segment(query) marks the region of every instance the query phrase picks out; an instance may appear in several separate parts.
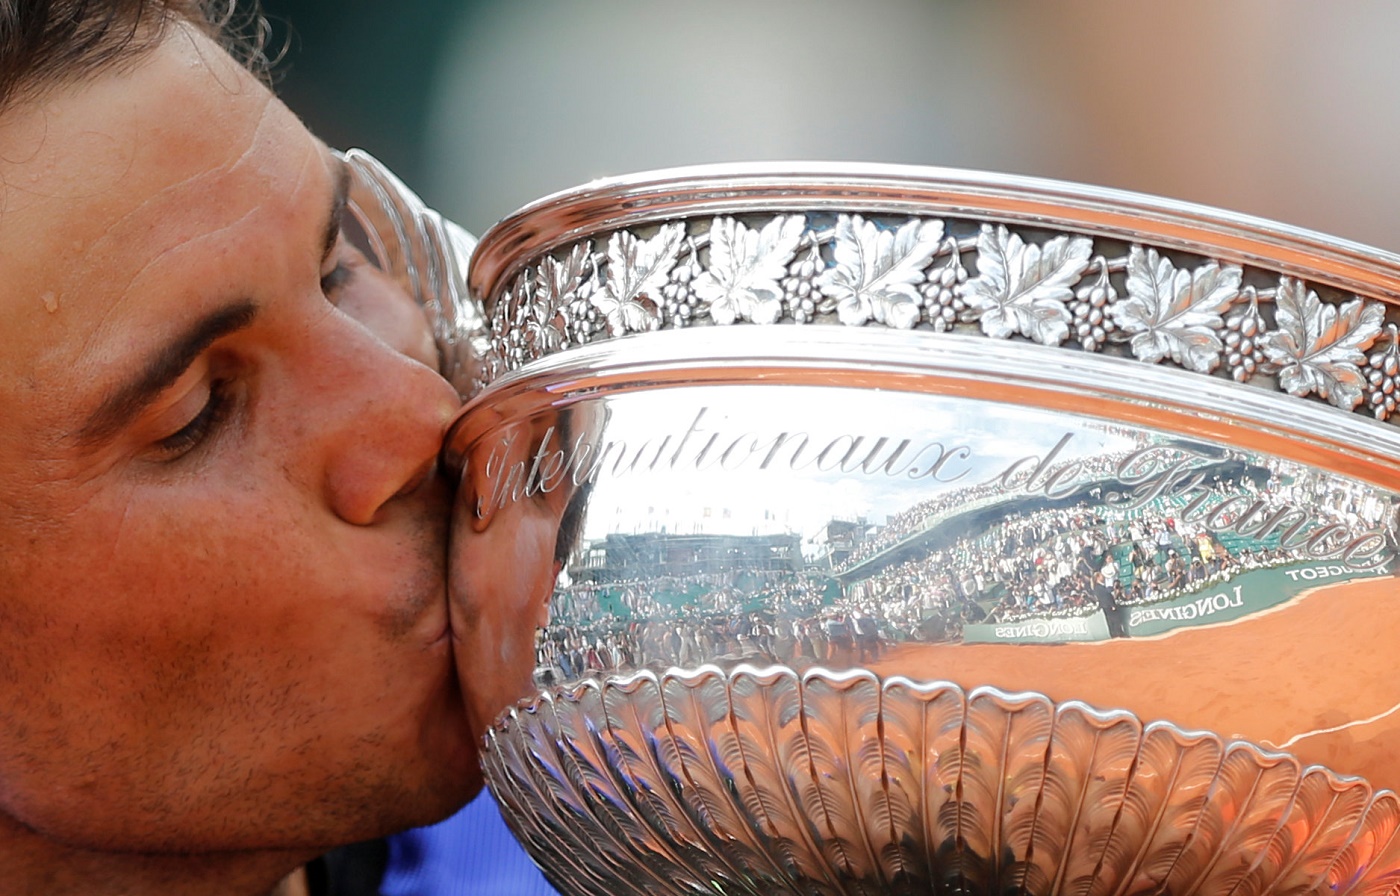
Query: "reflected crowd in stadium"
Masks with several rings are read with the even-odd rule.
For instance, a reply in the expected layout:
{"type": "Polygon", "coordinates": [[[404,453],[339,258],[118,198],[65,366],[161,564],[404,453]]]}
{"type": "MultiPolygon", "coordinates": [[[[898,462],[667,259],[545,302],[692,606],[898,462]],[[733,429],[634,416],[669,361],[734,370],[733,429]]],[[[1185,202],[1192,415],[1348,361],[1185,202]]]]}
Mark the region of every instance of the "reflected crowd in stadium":
{"type": "Polygon", "coordinates": [[[554,591],[550,625],[538,641],[539,683],[548,685],[624,668],[691,666],[707,661],[782,661],[795,664],[869,663],[891,643],[963,641],[970,625],[982,628],[1027,620],[1076,619],[1103,614],[1105,637],[1129,637],[1128,610],[1163,605],[1228,584],[1255,570],[1281,569],[1312,561],[1308,535],[1334,523],[1359,532],[1396,512],[1390,501],[1287,461],[1221,457],[1208,459],[1178,488],[1106,502],[1104,493],[1127,454],[1121,452],[1083,459],[1083,487],[1057,500],[1025,501],[993,482],[949,491],[890,516],[883,526],[856,528],[856,541],[813,557],[792,548],[798,539],[769,536],[700,538],[665,534],[612,536],[586,546],[582,553],[611,560],[573,567],[569,582],[554,591]],[[1221,512],[1207,526],[1200,508],[1223,507],[1233,497],[1236,507],[1257,506],[1253,524],[1236,526],[1238,513],[1221,512]],[[706,562],[706,545],[723,554],[728,566],[706,562]],[[748,565],[731,562],[748,550],[748,565]]]}

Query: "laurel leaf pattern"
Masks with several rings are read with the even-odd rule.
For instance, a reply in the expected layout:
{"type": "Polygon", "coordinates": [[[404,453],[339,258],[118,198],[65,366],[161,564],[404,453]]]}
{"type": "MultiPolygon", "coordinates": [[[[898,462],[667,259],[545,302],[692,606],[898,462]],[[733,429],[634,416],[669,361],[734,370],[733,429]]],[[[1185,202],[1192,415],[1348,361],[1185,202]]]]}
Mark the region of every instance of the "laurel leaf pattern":
{"type": "Polygon", "coordinates": [[[762,781],[762,774],[773,770],[767,767],[765,745],[754,737],[764,734],[760,726],[765,726],[768,720],[760,691],[749,674],[736,674],[730,679],[727,691],[730,724],[727,730],[716,730],[716,751],[733,772],[733,786],[736,800],[741,805],[750,824],[771,843],[779,840],[778,825],[788,809],[762,781]]]}
{"type": "Polygon", "coordinates": [[[1304,774],[1295,796],[1293,807],[1259,862],[1240,888],[1241,895],[1269,893],[1292,896],[1313,891],[1348,843],[1372,795],[1368,786],[1346,786],[1325,769],[1309,768],[1304,774]]]}
{"type": "Polygon", "coordinates": [[[577,837],[587,829],[582,817],[573,815],[552,800],[543,778],[551,767],[534,756],[535,761],[528,761],[526,747],[535,737],[535,731],[548,731],[546,726],[531,724],[519,725],[516,713],[522,713],[528,718],[540,711],[537,703],[513,711],[500,726],[488,732],[483,753],[483,766],[511,829],[533,856],[538,857],[552,882],[561,875],[569,878],[573,885],[589,893],[605,893],[611,873],[605,865],[599,865],[591,849],[581,849],[577,837]]]}
{"type": "MultiPolygon", "coordinates": [[[[871,842],[869,823],[863,810],[862,787],[870,773],[865,765],[868,754],[863,751],[853,752],[851,739],[860,745],[869,716],[862,710],[872,704],[878,706],[878,680],[870,673],[855,672],[841,675],[811,677],[804,681],[804,716],[809,748],[813,761],[819,801],[829,825],[825,833],[825,846],[833,864],[844,869],[843,883],[860,892],[880,893],[883,888],[877,844],[871,842]]],[[[878,787],[879,771],[874,775],[878,787]]],[[[872,744],[878,752],[878,740],[872,744]]]]}
{"type": "Polygon", "coordinates": [[[1366,361],[1364,352],[1380,333],[1384,320],[1384,307],[1379,303],[1355,299],[1339,306],[1323,303],[1316,293],[1295,279],[1284,277],[1275,300],[1277,328],[1263,335],[1260,344],[1268,360],[1279,367],[1279,385],[1292,395],[1301,396],[1316,393],[1337,407],[1353,409],[1362,399],[1367,381],[1358,366],[1366,361]]]}
{"type": "Polygon", "coordinates": [[[1211,262],[1190,271],[1179,269],[1155,250],[1134,245],[1130,250],[1126,283],[1127,298],[1113,307],[1111,314],[1118,328],[1131,336],[1131,349],[1137,358],[1151,364],[1167,359],[1197,373],[1209,373],[1218,366],[1224,343],[1217,333],[1223,326],[1223,314],[1240,294],[1242,271],[1239,267],[1211,262]]]}
{"type": "Polygon", "coordinates": [[[614,779],[615,756],[610,756],[597,722],[604,717],[599,681],[589,679],[577,685],[572,700],[554,702],[557,729],[564,759],[563,768],[578,794],[583,796],[595,822],[594,829],[600,836],[593,838],[593,848],[610,861],[618,861],[626,868],[625,856],[633,855],[634,863],[648,870],[651,881],[673,881],[692,877],[691,871],[674,859],[662,840],[653,836],[641,822],[633,805],[614,779]]]}
{"type": "Polygon", "coordinates": [[[693,282],[696,295],[709,302],[709,314],[717,324],[731,324],[737,319],[766,325],[776,322],[782,314],[783,291],[780,282],[785,276],[807,224],[803,215],[788,215],[773,218],[756,231],[733,218],[716,218],[711,225],[709,267],[693,282]]]}
{"type": "Polygon", "coordinates": [[[978,235],[978,275],[965,283],[963,296],[985,334],[994,338],[1005,338],[1018,333],[1045,345],[1058,345],[1067,338],[1072,315],[1065,304],[1073,295],[1073,287],[1088,267],[1093,245],[1089,238],[1064,236],[1052,238],[1042,245],[1029,244],[1003,226],[984,225],[978,235]]]}
{"type": "MultiPolygon", "coordinates": [[[[764,787],[755,783],[762,773],[770,770],[762,767],[764,751],[757,750],[752,738],[752,726],[745,726],[737,721],[740,717],[760,709],[744,696],[752,696],[752,688],[743,688],[736,694],[736,686],[743,678],[737,673],[729,677],[725,693],[724,714],[722,719],[716,718],[711,725],[713,740],[712,752],[729,784],[731,795],[752,837],[759,860],[747,867],[747,873],[758,877],[765,886],[794,884],[790,865],[783,862],[774,842],[781,837],[768,810],[769,805],[778,808],[764,787]],[[750,756],[761,765],[757,768],[749,767],[750,756]]],[[[792,821],[786,818],[784,828],[790,833],[792,821]]],[[[789,847],[788,853],[796,852],[789,847]]]]}
{"type": "Polygon", "coordinates": [[[594,720],[602,718],[600,693],[597,680],[588,680],[581,683],[573,700],[554,704],[565,756],[574,760],[565,764],[565,770],[594,812],[606,819],[616,815],[616,824],[621,826],[620,835],[624,838],[639,833],[630,829],[635,823],[635,815],[629,802],[616,786],[610,775],[616,758],[610,755],[594,720]]]}
{"type": "Polygon", "coordinates": [[[577,792],[565,768],[565,757],[562,744],[556,739],[541,733],[558,727],[556,708],[557,701],[547,695],[534,715],[549,717],[545,723],[522,727],[527,739],[522,743],[523,752],[539,762],[539,767],[548,771],[542,778],[546,794],[567,812],[581,818],[592,814],[585,798],[577,792]]]}
{"type": "Polygon", "coordinates": [[[670,670],[662,676],[662,692],[666,707],[668,729],[677,741],[687,783],[692,791],[692,805],[700,809],[713,836],[725,844],[729,863],[749,870],[749,874],[733,884],[736,892],[762,891],[763,887],[754,881],[771,879],[772,864],[740,806],[733,799],[736,770],[732,765],[733,753],[729,752],[729,762],[719,751],[716,738],[728,725],[728,703],[726,675],[715,666],[703,666],[696,670],[670,670]]]}
{"type": "Polygon", "coordinates": [[[835,226],[834,263],[817,278],[816,283],[822,294],[835,301],[838,318],[843,324],[857,326],[873,321],[897,329],[911,329],[919,320],[921,297],[917,289],[924,277],[923,271],[939,248],[943,235],[942,221],[913,219],[894,230],[883,229],[860,215],[839,215],[835,226]]]}
{"type": "MultiPolygon", "coordinates": [[[[561,738],[550,736],[551,732],[565,730],[563,720],[573,717],[572,705],[578,694],[577,689],[564,700],[548,699],[543,702],[537,718],[549,720],[549,724],[530,737],[529,752],[534,757],[549,757],[552,761],[543,767],[549,772],[544,778],[545,791],[564,812],[557,827],[570,832],[570,837],[562,842],[576,851],[589,876],[600,881],[600,893],[606,893],[606,882],[614,878],[629,859],[637,858],[610,836],[582,835],[583,831],[596,832],[600,826],[586,795],[577,787],[579,778],[571,751],[561,738]]],[[[643,873],[643,881],[651,875],[643,873]]],[[[633,881],[639,877],[633,872],[633,881]]]]}
{"type": "Polygon", "coordinates": [[[1126,712],[1100,713],[1080,704],[1070,703],[1057,708],[1054,740],[1047,769],[1047,781],[1041,819],[1037,826],[1038,862],[1057,864],[1052,873],[1052,890],[1065,896],[1087,896],[1097,880],[1126,793],[1143,732],[1137,718],[1126,712]],[[1062,795],[1058,805],[1052,797],[1062,795]]]}
{"type": "Polygon", "coordinates": [[[1002,892],[1037,893],[1046,892],[1050,879],[1036,860],[1038,810],[1047,780],[1047,767],[1054,729],[1054,708],[1048,699],[1038,695],[1008,695],[989,689],[978,689],[969,696],[969,721],[981,711],[998,709],[1006,715],[1007,723],[1002,755],[1001,774],[1004,780],[1000,807],[1001,831],[999,850],[1008,860],[1000,870],[997,886],[1002,892]]]}
{"type": "Polygon", "coordinates": [[[764,835],[796,889],[799,880],[835,891],[840,890],[827,864],[816,860],[819,856],[808,821],[801,812],[792,782],[794,775],[807,775],[807,768],[788,765],[780,760],[786,751],[779,748],[779,743],[802,738],[801,723],[800,683],[796,673],[784,667],[759,671],[741,667],[732,677],[730,687],[731,717],[744,759],[747,780],[740,786],[750,788],[753,797],[744,798],[745,805],[755,805],[749,816],[764,835]]]}
{"type": "Polygon", "coordinates": [[[876,858],[872,883],[878,883],[877,892],[887,892],[896,881],[906,881],[912,876],[899,842],[910,818],[908,802],[891,799],[884,765],[882,688],[879,679],[870,672],[850,679],[840,691],[844,714],[848,721],[844,729],[849,775],[849,785],[853,798],[853,812],[863,824],[865,838],[876,858]]]}
{"type": "Polygon", "coordinates": [[[957,761],[949,755],[958,751],[964,708],[964,695],[960,688],[944,682],[917,683],[901,676],[886,680],[881,698],[883,725],[883,760],[892,818],[905,818],[903,830],[918,832],[917,836],[898,838],[899,859],[913,881],[944,881],[949,877],[945,853],[958,849],[955,814],[946,810],[957,803],[957,761]]]}
{"type": "Polygon", "coordinates": [[[774,730],[771,741],[778,765],[787,771],[785,780],[798,816],[797,822],[803,825],[805,834],[811,845],[811,856],[821,858],[825,872],[819,877],[809,878],[808,884],[821,892],[845,893],[844,879],[849,878],[849,865],[838,855],[839,861],[831,861],[830,837],[831,821],[826,812],[817,778],[817,766],[806,731],[806,679],[800,678],[794,691],[789,692],[784,681],[776,681],[774,692],[778,699],[775,719],[780,723],[774,730]]]}
{"type": "Polygon", "coordinates": [[[1280,754],[1265,754],[1252,745],[1237,743],[1227,748],[1217,786],[1209,805],[1206,817],[1211,818],[1216,838],[1194,867],[1184,869],[1180,864],[1174,876],[1185,892],[1230,892],[1243,882],[1254,866],[1264,860],[1264,851],[1279,829],[1282,821],[1291,807],[1301,776],[1296,760],[1280,754]]]}
{"type": "Polygon", "coordinates": [[[665,709],[657,676],[649,670],[641,670],[626,678],[618,680],[604,692],[603,706],[607,731],[615,746],[619,774],[632,795],[639,814],[670,847],[680,861],[689,861],[702,879],[713,880],[737,874],[732,867],[724,865],[719,842],[708,829],[697,826],[678,799],[681,783],[672,770],[659,760],[658,736],[665,738],[665,709]]]}
{"type": "Polygon", "coordinates": [[[1369,806],[1357,831],[1325,876],[1323,883],[1335,896],[1378,896],[1395,892],[1400,885],[1400,797],[1392,792],[1381,792],[1369,806]]]}
{"type": "Polygon", "coordinates": [[[823,860],[839,893],[844,890],[843,880],[850,877],[850,867],[838,845],[832,846],[831,835],[834,825],[823,799],[823,793],[818,780],[818,770],[823,761],[819,752],[815,752],[806,732],[807,704],[805,694],[806,682],[803,678],[796,695],[795,714],[791,712],[793,705],[789,704],[777,715],[782,727],[774,733],[773,741],[779,766],[788,771],[786,780],[800,819],[805,823],[807,837],[813,845],[813,854],[823,860]]]}
{"type": "Polygon", "coordinates": [[[1098,880],[1094,889],[1095,896],[1114,896],[1156,890],[1165,882],[1195,832],[1223,755],[1219,741],[1207,734],[1189,735],[1161,722],[1146,725],[1118,820],[1106,846],[1098,880]]]}
{"type": "Polygon", "coordinates": [[[957,838],[965,846],[956,857],[955,873],[977,892],[991,892],[990,888],[998,886],[1004,862],[1005,785],[1012,771],[1011,727],[1015,706],[1003,706],[1001,692],[989,689],[979,689],[968,696],[961,735],[962,743],[955,764],[960,798],[955,805],[957,838]]]}
{"type": "Polygon", "coordinates": [[[652,238],[643,240],[628,231],[617,231],[610,237],[607,248],[608,276],[602,287],[589,298],[593,305],[605,316],[610,335],[615,336],[655,330],[660,327],[660,295],[669,274],[675,263],[685,235],[684,225],[674,222],[663,226],[652,238]]]}

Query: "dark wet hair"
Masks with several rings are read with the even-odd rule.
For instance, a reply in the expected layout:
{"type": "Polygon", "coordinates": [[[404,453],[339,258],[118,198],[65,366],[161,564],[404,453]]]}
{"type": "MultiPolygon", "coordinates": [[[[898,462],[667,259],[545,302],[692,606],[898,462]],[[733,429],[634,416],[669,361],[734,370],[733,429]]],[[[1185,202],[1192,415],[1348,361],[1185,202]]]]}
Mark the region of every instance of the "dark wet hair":
{"type": "Polygon", "coordinates": [[[132,61],[159,43],[171,23],[186,22],[218,40],[233,56],[256,70],[264,69],[267,25],[252,0],[0,0],[0,113],[20,100],[30,99],[55,86],[72,82],[132,61]]]}

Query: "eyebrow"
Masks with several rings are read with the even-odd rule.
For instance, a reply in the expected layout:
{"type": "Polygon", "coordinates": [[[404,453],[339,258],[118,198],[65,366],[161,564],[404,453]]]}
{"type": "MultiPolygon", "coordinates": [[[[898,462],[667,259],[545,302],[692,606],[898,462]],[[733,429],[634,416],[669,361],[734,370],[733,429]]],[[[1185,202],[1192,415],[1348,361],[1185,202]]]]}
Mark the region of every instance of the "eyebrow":
{"type": "MultiPolygon", "coordinates": [[[[110,440],[122,427],[175,382],[211,344],[226,336],[250,326],[256,318],[257,306],[250,300],[213,311],[199,319],[174,341],[159,350],[143,364],[136,375],[110,393],[77,431],[75,440],[81,447],[90,447],[110,440]]],[[[329,258],[339,238],[350,188],[351,172],[345,159],[335,154],[334,184],[322,239],[322,262],[329,258]]]]}
{"type": "Polygon", "coordinates": [[[336,169],[334,173],[335,183],[323,239],[322,262],[329,258],[340,236],[350,187],[350,169],[344,158],[335,155],[336,169]]]}
{"type": "Polygon", "coordinates": [[[176,381],[208,347],[221,338],[250,326],[256,318],[258,308],[252,301],[245,301],[218,309],[197,320],[174,340],[156,351],[141,366],[136,374],[109,394],[78,430],[75,439],[80,446],[90,447],[108,441],[136,415],[176,381]]]}

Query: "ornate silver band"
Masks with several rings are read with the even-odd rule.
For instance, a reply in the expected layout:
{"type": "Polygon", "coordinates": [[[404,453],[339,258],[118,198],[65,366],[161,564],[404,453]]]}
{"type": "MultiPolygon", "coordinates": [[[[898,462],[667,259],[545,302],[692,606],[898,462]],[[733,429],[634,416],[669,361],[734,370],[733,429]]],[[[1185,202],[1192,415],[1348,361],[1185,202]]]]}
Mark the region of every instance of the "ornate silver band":
{"type": "Polygon", "coordinates": [[[1226,212],[1113,191],[1022,178],[895,166],[845,166],[840,170],[784,165],[687,169],[603,182],[542,200],[500,223],[483,237],[469,273],[469,290],[486,308],[492,331],[474,386],[479,388],[535,359],[599,340],[698,325],[776,324],[882,328],[1022,340],[1097,354],[1126,357],[1305,397],[1387,421],[1395,413],[1400,375],[1400,256],[1226,212]]]}

